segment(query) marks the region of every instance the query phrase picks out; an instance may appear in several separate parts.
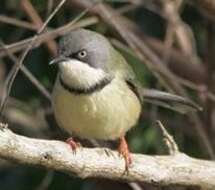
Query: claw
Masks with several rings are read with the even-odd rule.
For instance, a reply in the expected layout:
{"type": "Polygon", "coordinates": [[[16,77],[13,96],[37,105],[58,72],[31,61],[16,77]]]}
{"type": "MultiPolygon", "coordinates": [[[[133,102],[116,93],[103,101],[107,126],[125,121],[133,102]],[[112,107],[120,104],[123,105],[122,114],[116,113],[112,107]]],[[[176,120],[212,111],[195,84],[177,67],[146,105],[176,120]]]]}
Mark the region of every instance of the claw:
{"type": "Polygon", "coordinates": [[[78,142],[75,142],[72,137],[71,137],[66,140],[67,145],[68,143],[69,145],[72,149],[75,154],[78,147],[79,149],[81,146],[82,145],[78,142]]]}
{"type": "Polygon", "coordinates": [[[131,165],[132,161],[130,153],[125,137],[121,137],[120,140],[120,142],[118,150],[119,154],[122,155],[125,161],[125,170],[127,173],[130,165],[131,165]]]}

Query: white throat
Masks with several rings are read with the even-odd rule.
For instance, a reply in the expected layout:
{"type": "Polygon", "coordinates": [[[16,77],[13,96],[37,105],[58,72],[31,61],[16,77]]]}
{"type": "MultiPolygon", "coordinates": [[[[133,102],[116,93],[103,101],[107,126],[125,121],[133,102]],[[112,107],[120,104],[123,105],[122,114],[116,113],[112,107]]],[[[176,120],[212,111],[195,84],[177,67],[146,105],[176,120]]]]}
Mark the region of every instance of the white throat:
{"type": "Polygon", "coordinates": [[[87,64],[77,60],[71,59],[71,60],[60,63],[59,68],[60,66],[61,77],[63,80],[65,82],[70,86],[77,88],[86,88],[96,84],[97,83],[105,78],[107,74],[101,69],[99,69],[91,67],[87,64]]]}

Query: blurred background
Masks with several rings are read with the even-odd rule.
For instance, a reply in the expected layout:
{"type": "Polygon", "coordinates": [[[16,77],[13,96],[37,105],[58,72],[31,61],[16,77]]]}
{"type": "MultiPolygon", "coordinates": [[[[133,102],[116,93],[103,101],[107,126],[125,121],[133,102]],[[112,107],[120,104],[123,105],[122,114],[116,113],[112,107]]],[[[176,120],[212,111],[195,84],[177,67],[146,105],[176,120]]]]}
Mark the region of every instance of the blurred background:
{"type": "MultiPolygon", "coordinates": [[[[173,136],[181,151],[193,157],[211,160],[215,158],[215,121],[214,113],[215,89],[214,76],[215,66],[214,62],[215,54],[215,32],[214,28],[215,16],[215,5],[213,1],[205,0],[193,0],[187,1],[179,0],[105,0],[102,4],[94,0],[68,0],[51,21],[36,42],[33,48],[27,56],[12,86],[9,97],[4,105],[7,90],[10,85],[11,77],[18,62],[32,38],[41,27],[44,22],[60,1],[54,0],[1,0],[0,11],[0,92],[1,106],[5,106],[1,113],[1,122],[9,123],[9,128],[19,134],[36,138],[65,140],[69,135],[59,129],[54,119],[50,101],[50,97],[57,72],[57,67],[47,65],[50,60],[57,55],[57,42],[60,36],[77,27],[84,27],[101,33],[110,39],[113,45],[124,55],[135,71],[142,85],[148,88],[155,88],[188,97],[203,107],[203,112],[190,112],[186,114],[182,114],[153,105],[145,104],[139,124],[128,133],[127,138],[132,152],[153,155],[162,155],[168,153],[161,131],[154,121],[161,120],[167,129],[173,136]]],[[[133,189],[156,190],[180,190],[197,189],[189,187],[169,187],[163,188],[146,184],[135,185],[99,179],[90,179],[84,180],[54,171],[50,171],[40,168],[19,165],[0,159],[0,190],[53,190],[62,189],[66,190],[73,189],[87,190],[96,189],[133,189]]],[[[82,142],[87,146],[91,146],[89,142],[82,142]]]]}

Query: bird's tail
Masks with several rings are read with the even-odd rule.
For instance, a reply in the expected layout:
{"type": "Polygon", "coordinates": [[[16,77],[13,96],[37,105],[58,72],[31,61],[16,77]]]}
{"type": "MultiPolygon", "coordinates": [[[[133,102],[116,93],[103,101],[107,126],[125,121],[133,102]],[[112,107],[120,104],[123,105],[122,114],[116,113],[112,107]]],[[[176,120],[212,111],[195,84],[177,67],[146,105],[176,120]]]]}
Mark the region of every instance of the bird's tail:
{"type": "Polygon", "coordinates": [[[144,100],[144,101],[149,102],[153,104],[177,111],[181,113],[185,113],[191,109],[201,111],[202,109],[202,107],[187,98],[185,98],[181,96],[168,93],[157,90],[151,89],[144,89],[142,93],[144,100]]]}

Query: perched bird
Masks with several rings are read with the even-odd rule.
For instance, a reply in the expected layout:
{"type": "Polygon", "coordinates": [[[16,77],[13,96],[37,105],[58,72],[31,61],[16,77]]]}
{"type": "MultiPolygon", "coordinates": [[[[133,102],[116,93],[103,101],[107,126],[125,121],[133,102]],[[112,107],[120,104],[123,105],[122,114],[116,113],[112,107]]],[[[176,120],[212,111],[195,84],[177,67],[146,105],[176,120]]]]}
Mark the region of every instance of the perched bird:
{"type": "MultiPolygon", "coordinates": [[[[110,43],[104,36],[92,31],[84,29],[78,29],[70,32],[61,39],[59,45],[59,55],[50,63],[59,65],[59,71],[53,91],[53,106],[56,119],[59,125],[69,133],[85,139],[112,140],[120,139],[119,152],[124,158],[127,169],[131,161],[130,153],[125,138],[125,133],[136,124],[141,113],[143,100],[156,100],[158,103],[161,102],[167,103],[171,101],[197,108],[199,107],[191,101],[182,97],[159,91],[143,89],[136,79],[133,71],[124,58],[110,43]]],[[[71,137],[68,141],[73,150],[77,148],[77,144],[71,137]]]]}

